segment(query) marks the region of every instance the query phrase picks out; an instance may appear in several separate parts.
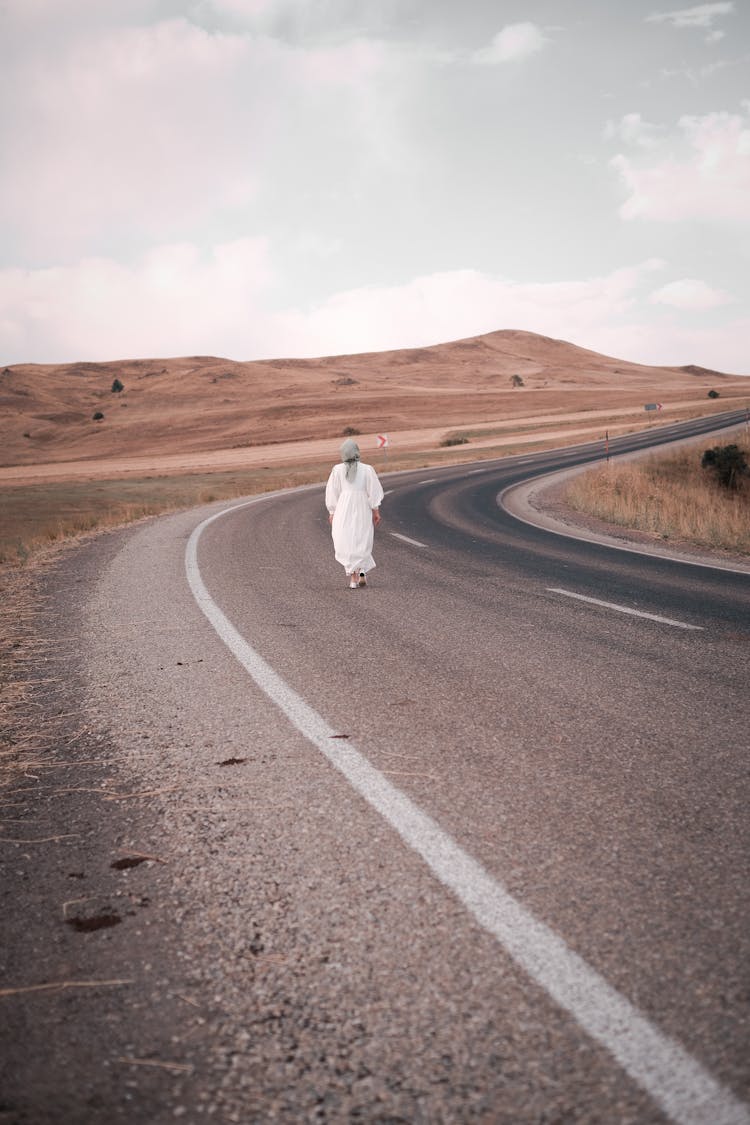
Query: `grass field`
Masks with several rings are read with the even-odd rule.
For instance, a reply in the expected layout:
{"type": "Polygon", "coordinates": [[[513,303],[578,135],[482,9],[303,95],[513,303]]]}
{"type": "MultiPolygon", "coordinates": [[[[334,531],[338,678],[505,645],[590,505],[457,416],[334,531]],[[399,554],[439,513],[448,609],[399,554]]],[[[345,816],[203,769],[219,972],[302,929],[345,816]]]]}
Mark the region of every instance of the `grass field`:
{"type": "Polygon", "coordinates": [[[677,540],[694,545],[750,555],[750,476],[746,476],[735,492],[721,487],[712,472],[701,467],[702,452],[712,447],[734,443],[743,449],[750,464],[750,438],[746,433],[741,437],[717,437],[667,453],[654,454],[646,459],[630,462],[613,461],[576,477],[567,488],[564,499],[574,510],[626,528],[634,528],[663,540],[677,540]]]}
{"type": "Polygon", "coordinates": [[[209,473],[126,479],[48,483],[7,488],[2,491],[2,521],[0,525],[0,563],[22,563],[41,548],[70,537],[133,522],[143,517],[244,495],[250,495],[320,480],[323,466],[304,465],[294,469],[261,469],[244,472],[209,473]]]}

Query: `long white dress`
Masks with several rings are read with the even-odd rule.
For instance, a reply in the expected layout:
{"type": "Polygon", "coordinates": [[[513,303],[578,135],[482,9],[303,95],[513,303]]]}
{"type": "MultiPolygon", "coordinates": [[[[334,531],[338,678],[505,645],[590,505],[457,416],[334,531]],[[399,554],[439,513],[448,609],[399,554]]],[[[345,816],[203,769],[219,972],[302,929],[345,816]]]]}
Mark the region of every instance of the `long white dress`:
{"type": "Polygon", "coordinates": [[[352,482],[346,479],[346,464],[342,462],[333,467],[327,483],[325,498],[326,509],[333,515],[332,534],[336,560],[343,565],[347,574],[362,571],[367,572],[376,566],[372,555],[374,532],[372,510],[379,507],[384,495],[382,487],[375,471],[370,465],[358,462],[352,482]]]}

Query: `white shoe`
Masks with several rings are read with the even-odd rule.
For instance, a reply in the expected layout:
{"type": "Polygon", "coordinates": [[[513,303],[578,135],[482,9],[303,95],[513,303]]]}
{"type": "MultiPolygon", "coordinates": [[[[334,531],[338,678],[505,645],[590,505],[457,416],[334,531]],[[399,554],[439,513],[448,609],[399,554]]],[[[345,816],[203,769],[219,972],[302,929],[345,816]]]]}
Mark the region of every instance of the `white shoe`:
{"type": "Polygon", "coordinates": [[[359,584],[356,578],[353,576],[350,581],[349,584],[349,588],[352,589],[357,589],[359,584]]]}

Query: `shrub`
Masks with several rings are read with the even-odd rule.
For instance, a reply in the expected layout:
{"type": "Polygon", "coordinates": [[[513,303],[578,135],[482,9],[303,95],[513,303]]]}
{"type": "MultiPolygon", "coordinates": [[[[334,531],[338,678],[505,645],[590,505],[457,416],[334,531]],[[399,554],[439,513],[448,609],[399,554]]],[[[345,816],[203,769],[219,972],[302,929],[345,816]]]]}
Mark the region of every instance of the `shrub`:
{"type": "Polygon", "coordinates": [[[92,415],[92,420],[99,421],[104,419],[104,415],[101,411],[97,411],[92,415]]]}
{"type": "Polygon", "coordinates": [[[524,386],[524,382],[522,376],[515,374],[510,377],[511,386],[515,388],[524,386]]]}
{"type": "Polygon", "coordinates": [[[708,391],[708,393],[707,397],[714,399],[720,397],[719,392],[713,389],[712,389],[708,391]]]}
{"type": "Polygon", "coordinates": [[[112,393],[119,393],[124,390],[124,386],[120,379],[116,377],[113,381],[111,389],[112,393]]]}
{"type": "Polygon", "coordinates": [[[458,435],[446,438],[440,443],[441,447],[455,446],[469,443],[469,439],[464,436],[458,435]]]}
{"type": "Polygon", "coordinates": [[[356,436],[360,435],[361,431],[354,427],[348,426],[342,430],[342,435],[346,437],[356,436]]]}
{"type": "Polygon", "coordinates": [[[740,478],[748,474],[748,464],[744,453],[735,443],[724,446],[718,446],[706,450],[702,457],[701,466],[714,471],[720,484],[727,489],[738,489],[740,485],[740,478]]]}

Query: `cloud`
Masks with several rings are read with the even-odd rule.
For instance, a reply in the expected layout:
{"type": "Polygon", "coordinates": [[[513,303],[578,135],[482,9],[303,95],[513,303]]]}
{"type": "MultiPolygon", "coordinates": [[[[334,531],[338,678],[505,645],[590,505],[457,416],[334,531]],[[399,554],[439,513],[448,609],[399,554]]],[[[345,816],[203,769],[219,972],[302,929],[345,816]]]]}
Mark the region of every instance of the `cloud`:
{"type": "Polygon", "coordinates": [[[707,3],[684,9],[673,10],[668,12],[656,12],[646,17],[646,22],[663,23],[668,23],[677,28],[692,27],[697,27],[701,28],[710,27],[715,19],[733,13],[735,6],[730,0],[724,2],[707,3]]]}
{"type": "Polygon", "coordinates": [[[548,41],[539,27],[531,22],[521,22],[506,26],[494,36],[489,46],[474,52],[471,61],[484,65],[492,65],[521,60],[542,49],[548,41]]]}
{"type": "Polygon", "coordinates": [[[0,134],[5,166],[14,172],[0,179],[0,212],[9,235],[9,252],[15,261],[70,260],[84,252],[102,253],[191,236],[215,223],[236,228],[260,194],[308,153],[313,155],[307,175],[337,176],[343,185],[359,166],[357,159],[383,157],[384,128],[375,99],[385,52],[379,43],[362,38],[326,47],[297,48],[259,34],[210,32],[182,18],[146,26],[107,28],[80,34],[70,42],[37,48],[0,71],[0,98],[5,105],[0,134]]]}
{"type": "Polygon", "coordinates": [[[683,116],[678,122],[682,145],[686,152],[681,160],[670,155],[659,162],[643,167],[620,153],[609,163],[620,175],[629,193],[620,210],[621,217],[627,220],[639,218],[668,222],[695,220],[727,222],[750,220],[750,131],[747,121],[741,115],[718,112],[700,116],[683,116]]]}
{"type": "Polygon", "coordinates": [[[661,68],[659,72],[661,78],[668,80],[676,78],[688,80],[692,85],[697,87],[701,85],[703,80],[715,73],[737,65],[729,60],[720,58],[697,67],[682,66],[675,68],[661,68]]]}
{"type": "Polygon", "coordinates": [[[254,170],[231,127],[238,124],[226,91],[247,62],[247,46],[237,36],[213,35],[180,19],[149,27],[121,28],[80,36],[70,45],[50,54],[31,55],[4,75],[6,108],[2,145],[7,163],[15,172],[0,183],[0,206],[17,244],[57,258],[118,224],[129,237],[140,227],[152,238],[202,217],[217,195],[217,169],[221,169],[219,194],[225,190],[231,199],[253,195],[254,170]]]}
{"type": "Polygon", "coordinates": [[[715,308],[732,302],[732,298],[724,291],[710,287],[707,283],[701,280],[686,278],[669,283],[653,292],[649,298],[651,303],[667,305],[682,310],[699,311],[715,308]]]}
{"type": "Polygon", "coordinates": [[[653,147],[658,144],[662,130],[660,126],[644,121],[639,113],[631,113],[623,116],[619,122],[608,121],[604,131],[604,136],[607,140],[616,138],[629,144],[647,148],[653,147]]]}
{"type": "Polygon", "coordinates": [[[206,353],[225,354],[240,359],[289,355],[317,355],[418,346],[502,328],[524,329],[586,342],[596,328],[628,312],[636,289],[663,263],[655,259],[587,281],[525,284],[467,269],[420,276],[402,285],[357,288],[337,293],[309,308],[270,309],[277,280],[270,266],[271,248],[265,238],[249,238],[218,245],[205,255],[189,242],[156,246],[130,267],[106,258],[87,258],[74,265],[52,269],[0,271],[0,319],[11,356],[3,355],[1,361],[51,361],[206,353]]]}
{"type": "Polygon", "coordinates": [[[644,301],[652,274],[666,266],[655,258],[587,280],[527,283],[466,269],[420,276],[399,285],[356,288],[337,293],[311,307],[271,308],[280,280],[269,265],[273,251],[265,238],[251,238],[218,245],[206,254],[187,242],[155,247],[129,268],[105,258],[85,259],[72,266],[29,271],[0,269],[0,336],[6,342],[0,364],[211,354],[241,359],[331,355],[428,345],[505,328],[531,331],[567,340],[606,354],[643,363],[672,364],[694,363],[729,371],[748,372],[746,340],[750,337],[750,320],[746,317],[712,326],[701,325],[698,308],[681,307],[673,300],[654,323],[653,297],[644,301]]]}
{"type": "Polygon", "coordinates": [[[618,270],[606,276],[583,281],[567,281],[551,283],[522,283],[468,269],[437,273],[416,278],[402,286],[356,288],[334,296],[304,315],[290,314],[286,323],[292,337],[313,345],[313,354],[330,350],[331,339],[344,351],[381,349],[420,345],[506,328],[522,329],[574,339],[586,338],[593,327],[627,311],[642,277],[663,266],[661,260],[651,259],[635,267],[618,270]]]}
{"type": "Polygon", "coordinates": [[[258,338],[257,325],[262,315],[261,295],[273,284],[266,240],[262,238],[248,238],[218,245],[207,255],[188,242],[154,247],[130,267],[109,258],[87,258],[71,266],[33,270],[0,269],[0,332],[7,352],[45,362],[66,359],[100,359],[142,355],[203,354],[222,347],[232,352],[244,342],[252,349],[258,338]]]}
{"type": "Polygon", "coordinates": [[[212,0],[212,7],[217,11],[236,17],[244,19],[254,19],[267,13],[272,4],[272,0],[212,0]]]}

